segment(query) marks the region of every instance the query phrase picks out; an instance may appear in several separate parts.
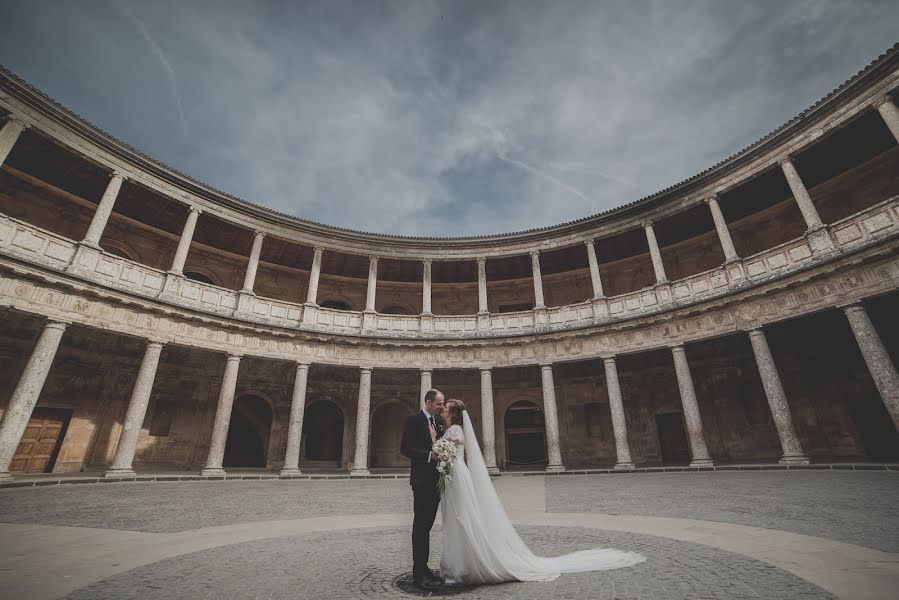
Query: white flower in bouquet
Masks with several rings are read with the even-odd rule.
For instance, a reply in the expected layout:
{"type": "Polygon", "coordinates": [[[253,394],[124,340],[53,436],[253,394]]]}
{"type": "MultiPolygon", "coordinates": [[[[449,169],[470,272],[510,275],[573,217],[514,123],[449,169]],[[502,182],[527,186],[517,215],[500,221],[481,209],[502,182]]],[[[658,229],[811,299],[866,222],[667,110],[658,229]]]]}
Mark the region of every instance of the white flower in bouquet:
{"type": "Polygon", "coordinates": [[[456,447],[454,443],[447,439],[439,439],[434,444],[432,449],[437,461],[437,470],[440,475],[438,485],[441,496],[444,494],[446,482],[451,480],[451,472],[452,464],[456,457],[456,447]]]}

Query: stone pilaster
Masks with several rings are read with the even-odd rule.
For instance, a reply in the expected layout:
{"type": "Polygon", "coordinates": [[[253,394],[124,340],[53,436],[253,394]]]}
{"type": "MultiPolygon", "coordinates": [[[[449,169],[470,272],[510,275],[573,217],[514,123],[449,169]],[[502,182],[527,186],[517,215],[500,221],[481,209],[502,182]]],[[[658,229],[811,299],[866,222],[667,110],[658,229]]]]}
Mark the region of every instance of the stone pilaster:
{"type": "Polygon", "coordinates": [[[725,258],[725,264],[739,260],[739,256],[737,254],[725,219],[719,205],[717,196],[712,196],[706,199],[706,203],[708,204],[725,258]]]}
{"type": "Polygon", "coordinates": [[[9,467],[30,419],[50,369],[68,323],[57,321],[49,321],[44,327],[21,376],[12,394],[8,405],[0,423],[0,481],[10,479],[9,467]]]}
{"type": "Polygon", "coordinates": [[[254,295],[254,287],[262,245],[265,233],[260,231],[256,231],[248,263],[243,286],[240,292],[241,294],[254,295]]]}
{"type": "Polygon", "coordinates": [[[689,439],[692,457],[691,467],[713,466],[713,462],[710,457],[704,437],[704,432],[697,400],[688,362],[683,344],[676,344],[671,347],[689,439]]]}
{"type": "Polygon", "coordinates": [[[350,476],[363,476],[369,474],[368,463],[369,429],[370,418],[371,368],[361,368],[357,410],[356,433],[354,461],[350,476]]]}
{"type": "Polygon", "coordinates": [[[183,276],[183,271],[192,241],[198,217],[202,210],[196,207],[190,207],[190,208],[179,242],[171,268],[169,272],[174,275],[183,276]]]}
{"type": "Polygon", "coordinates": [[[668,280],[665,271],[660,251],[654,231],[653,223],[649,221],[644,221],[642,225],[644,229],[649,248],[657,284],[667,283],[668,280]]]}
{"type": "Polygon", "coordinates": [[[24,122],[14,116],[7,119],[0,131],[0,166],[2,166],[14,146],[20,135],[27,127],[24,122]]]}
{"type": "Polygon", "coordinates": [[[222,465],[237,381],[240,362],[242,354],[229,354],[227,360],[220,390],[206,466],[200,473],[204,476],[224,476],[225,472],[222,465]]]}
{"type": "Polygon", "coordinates": [[[557,472],[565,470],[561,457],[559,426],[552,368],[551,364],[540,364],[541,372],[547,444],[548,463],[545,471],[552,472],[557,472]]]}
{"type": "Polygon", "coordinates": [[[423,265],[423,290],[422,313],[424,315],[432,315],[431,301],[432,301],[432,259],[425,259],[422,261],[423,265]]]}
{"type": "Polygon", "coordinates": [[[627,429],[622,397],[618,375],[615,357],[603,357],[608,395],[616,447],[617,462],[614,468],[618,470],[627,470],[635,468],[631,456],[627,434],[627,429]]]}
{"type": "Polygon", "coordinates": [[[374,312],[375,307],[377,283],[378,267],[378,256],[370,256],[370,262],[369,266],[367,290],[366,305],[365,312],[374,312]]]}
{"type": "Polygon", "coordinates": [[[280,475],[298,475],[302,473],[299,468],[300,448],[307,387],[308,375],[310,365],[306,363],[297,363],[296,367],[295,380],[292,397],[284,466],[281,471],[280,475]]]}
{"type": "Polygon", "coordinates": [[[499,473],[496,461],[495,440],[494,403],[491,368],[480,368],[481,394],[482,424],[483,452],[483,456],[489,473],[499,473]]]}
{"type": "Polygon", "coordinates": [[[592,239],[585,242],[589,265],[594,299],[599,299],[604,297],[604,295],[595,247],[594,241],[592,239]]]}
{"type": "Polygon", "coordinates": [[[485,315],[488,313],[488,300],[487,293],[486,270],[486,257],[478,257],[477,260],[478,282],[478,295],[479,305],[478,314],[485,315]]]}
{"type": "Polygon", "coordinates": [[[98,205],[82,244],[98,249],[100,249],[100,241],[120,190],[124,180],[124,176],[116,172],[112,176],[102,197],[98,205]]]}
{"type": "MultiPolygon", "coordinates": [[[[885,96],[875,103],[876,109],[893,135],[896,140],[899,141],[899,110],[893,100],[890,96],[885,96]]],[[[0,152],[0,157],[2,157],[2,152],[0,152]]],[[[2,159],[0,159],[0,164],[2,164],[2,159]]]]}
{"type": "Polygon", "coordinates": [[[420,408],[425,408],[425,395],[432,387],[432,371],[429,369],[421,369],[420,374],[420,408]]]}
{"type": "Polygon", "coordinates": [[[105,477],[127,477],[136,475],[133,469],[133,460],[149,402],[163,346],[161,342],[149,341],[137,376],[118,441],[113,461],[105,473],[105,477]]]}
{"type": "Polygon", "coordinates": [[[845,314],[876,386],[898,432],[899,430],[899,374],[866,311],[862,303],[854,303],[847,306],[841,307],[845,314]]]}
{"type": "Polygon", "coordinates": [[[306,304],[309,306],[317,306],[317,295],[319,283],[321,266],[324,251],[322,247],[315,247],[314,252],[312,265],[310,270],[309,287],[308,285],[306,304]]]}
{"type": "Polygon", "coordinates": [[[748,332],[765,392],[783,450],[783,456],[779,463],[784,464],[808,464],[809,460],[802,448],[795,431],[790,411],[777,369],[763,330],[758,328],[748,332]]]}
{"type": "Polygon", "coordinates": [[[535,301],[535,309],[542,309],[546,307],[544,299],[544,293],[538,251],[530,251],[532,267],[533,281],[535,301]]]}

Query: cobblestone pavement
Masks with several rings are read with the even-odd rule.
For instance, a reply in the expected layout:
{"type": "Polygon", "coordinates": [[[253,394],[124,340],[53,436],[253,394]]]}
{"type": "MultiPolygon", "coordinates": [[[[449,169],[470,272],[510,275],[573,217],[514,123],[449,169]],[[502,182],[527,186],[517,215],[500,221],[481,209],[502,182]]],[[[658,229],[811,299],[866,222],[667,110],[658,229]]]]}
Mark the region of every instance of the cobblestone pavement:
{"type": "Polygon", "coordinates": [[[685,518],[733,523],[786,531],[837,540],[888,552],[899,552],[899,517],[896,509],[899,496],[899,472],[789,471],[760,471],[756,472],[684,473],[665,474],[659,473],[549,477],[545,478],[547,512],[626,514],[685,518]]]}
{"type": "MultiPolygon", "coordinates": [[[[392,584],[409,566],[408,530],[392,528],[325,533],[236,544],[160,561],[87,586],[66,597],[73,599],[96,600],[108,599],[241,598],[289,599],[410,597],[397,590],[392,584]]],[[[833,598],[829,593],[780,569],[749,558],[700,545],[649,536],[573,528],[521,527],[522,536],[536,553],[550,556],[593,547],[612,547],[639,551],[647,557],[647,562],[630,568],[604,572],[566,574],[552,582],[506,584],[480,587],[453,597],[460,598],[526,598],[533,599],[586,598],[627,600],[662,599],[806,599],[833,598]]],[[[439,562],[440,537],[435,530],[432,542],[432,567],[439,562]]]]}

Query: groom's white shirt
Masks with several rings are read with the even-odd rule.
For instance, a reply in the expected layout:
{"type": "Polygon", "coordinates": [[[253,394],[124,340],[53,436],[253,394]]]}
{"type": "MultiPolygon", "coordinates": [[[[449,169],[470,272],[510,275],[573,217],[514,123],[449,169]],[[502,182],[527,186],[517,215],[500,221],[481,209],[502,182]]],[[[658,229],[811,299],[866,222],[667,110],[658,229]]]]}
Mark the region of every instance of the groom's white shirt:
{"type": "MultiPolygon", "coordinates": [[[[421,412],[425,415],[428,420],[429,425],[430,427],[430,420],[433,416],[429,413],[423,408],[422,408],[421,412]]],[[[428,461],[426,462],[430,463],[431,457],[433,453],[434,452],[429,452],[428,461]]],[[[435,431],[436,429],[436,424],[435,426],[435,431]]]]}

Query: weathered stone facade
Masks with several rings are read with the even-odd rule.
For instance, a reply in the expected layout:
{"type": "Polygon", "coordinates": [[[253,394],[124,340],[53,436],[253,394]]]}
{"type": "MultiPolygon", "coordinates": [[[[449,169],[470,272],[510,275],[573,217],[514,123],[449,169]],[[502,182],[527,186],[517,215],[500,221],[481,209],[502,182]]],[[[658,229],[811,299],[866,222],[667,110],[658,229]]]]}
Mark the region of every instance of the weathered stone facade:
{"type": "Polygon", "coordinates": [[[0,368],[0,479],[19,472],[103,470],[112,478],[147,469],[191,469],[216,477],[231,468],[260,467],[291,476],[310,469],[343,470],[355,475],[406,466],[398,451],[401,418],[420,406],[422,392],[433,386],[465,401],[480,434],[488,467],[563,470],[570,467],[686,464],[699,467],[724,462],[896,459],[899,455],[899,377],[895,367],[899,350],[899,151],[894,91],[899,85],[899,49],[893,49],[801,116],[728,160],[668,190],[609,212],[546,229],[484,237],[429,239],[370,234],[305,222],[231,197],[159,164],[77,117],[9,73],[0,72],[0,368]]]}

